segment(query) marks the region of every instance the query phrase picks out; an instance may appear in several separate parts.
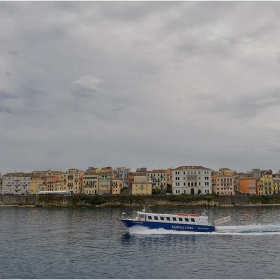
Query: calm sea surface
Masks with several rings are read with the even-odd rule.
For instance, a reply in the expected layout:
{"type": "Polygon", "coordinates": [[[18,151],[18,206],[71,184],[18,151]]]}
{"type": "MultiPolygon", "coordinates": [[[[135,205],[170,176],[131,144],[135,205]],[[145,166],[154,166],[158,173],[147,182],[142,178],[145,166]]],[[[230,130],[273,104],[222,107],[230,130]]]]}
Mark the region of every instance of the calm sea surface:
{"type": "MultiPolygon", "coordinates": [[[[232,220],[228,224],[218,227],[218,231],[213,233],[186,233],[161,230],[150,230],[143,228],[127,229],[118,219],[123,211],[134,216],[139,209],[73,209],[0,207],[0,278],[121,278],[236,278],[280,278],[280,207],[248,207],[208,208],[209,221],[225,216],[230,215],[232,220]]],[[[154,212],[170,213],[187,212],[201,213],[205,208],[179,208],[163,209],[152,208],[154,212]]]]}

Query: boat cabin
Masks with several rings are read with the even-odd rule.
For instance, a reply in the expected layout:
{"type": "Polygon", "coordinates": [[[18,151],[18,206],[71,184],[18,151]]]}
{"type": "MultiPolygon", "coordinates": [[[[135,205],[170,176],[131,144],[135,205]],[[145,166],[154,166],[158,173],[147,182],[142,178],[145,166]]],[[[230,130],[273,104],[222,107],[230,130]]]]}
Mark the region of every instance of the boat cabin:
{"type": "Polygon", "coordinates": [[[153,222],[174,223],[174,222],[179,224],[181,223],[183,224],[187,223],[194,224],[198,223],[202,225],[208,225],[208,217],[206,216],[201,215],[197,214],[192,214],[178,213],[177,215],[167,214],[148,213],[142,212],[137,212],[137,215],[136,220],[140,221],[153,222]]]}

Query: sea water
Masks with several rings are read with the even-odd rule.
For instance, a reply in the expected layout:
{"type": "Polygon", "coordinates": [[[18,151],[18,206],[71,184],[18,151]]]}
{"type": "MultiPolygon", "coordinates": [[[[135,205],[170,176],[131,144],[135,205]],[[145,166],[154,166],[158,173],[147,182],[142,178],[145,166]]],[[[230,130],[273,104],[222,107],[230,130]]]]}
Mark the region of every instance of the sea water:
{"type": "Polygon", "coordinates": [[[179,212],[194,213],[201,213],[207,209],[210,223],[215,219],[230,215],[232,220],[226,224],[218,226],[216,231],[211,233],[201,233],[174,231],[159,229],[150,229],[139,227],[127,229],[119,219],[124,211],[129,216],[136,216],[136,211],[142,210],[137,208],[101,209],[74,208],[70,209],[56,208],[34,208],[0,207],[0,278],[85,278],[97,279],[104,278],[126,279],[135,278],[149,279],[232,278],[279,278],[280,274],[279,258],[280,246],[280,207],[266,207],[228,207],[206,208],[152,208],[155,213],[175,213],[179,212]]]}

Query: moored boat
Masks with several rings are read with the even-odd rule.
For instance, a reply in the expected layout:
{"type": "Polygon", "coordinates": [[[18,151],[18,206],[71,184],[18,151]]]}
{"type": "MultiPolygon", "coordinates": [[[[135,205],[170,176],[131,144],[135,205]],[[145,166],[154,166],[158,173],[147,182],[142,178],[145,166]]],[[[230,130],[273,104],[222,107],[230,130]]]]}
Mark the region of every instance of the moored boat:
{"type": "MultiPolygon", "coordinates": [[[[163,214],[147,212],[144,207],[143,211],[138,211],[136,218],[126,218],[124,213],[120,219],[127,227],[140,226],[146,227],[150,229],[158,229],[162,228],[168,230],[186,231],[203,232],[211,232],[215,231],[215,224],[210,224],[208,221],[208,217],[204,212],[202,215],[196,214],[179,213],[177,214],[163,214]]],[[[230,220],[230,217],[226,217],[218,220],[216,220],[216,225],[219,221],[222,222],[226,222],[230,220]]]]}

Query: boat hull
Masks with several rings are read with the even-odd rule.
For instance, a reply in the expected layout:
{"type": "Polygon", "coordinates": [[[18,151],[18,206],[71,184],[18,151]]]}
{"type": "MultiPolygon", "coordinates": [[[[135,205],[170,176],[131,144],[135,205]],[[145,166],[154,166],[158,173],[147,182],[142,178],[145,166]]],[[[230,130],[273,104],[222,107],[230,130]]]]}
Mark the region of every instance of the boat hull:
{"type": "Polygon", "coordinates": [[[126,227],[141,226],[146,227],[150,229],[158,229],[162,228],[166,230],[186,231],[203,232],[211,232],[215,231],[215,226],[209,225],[203,225],[185,224],[173,223],[153,222],[141,221],[125,219],[121,219],[121,220],[125,225],[126,227]]]}

